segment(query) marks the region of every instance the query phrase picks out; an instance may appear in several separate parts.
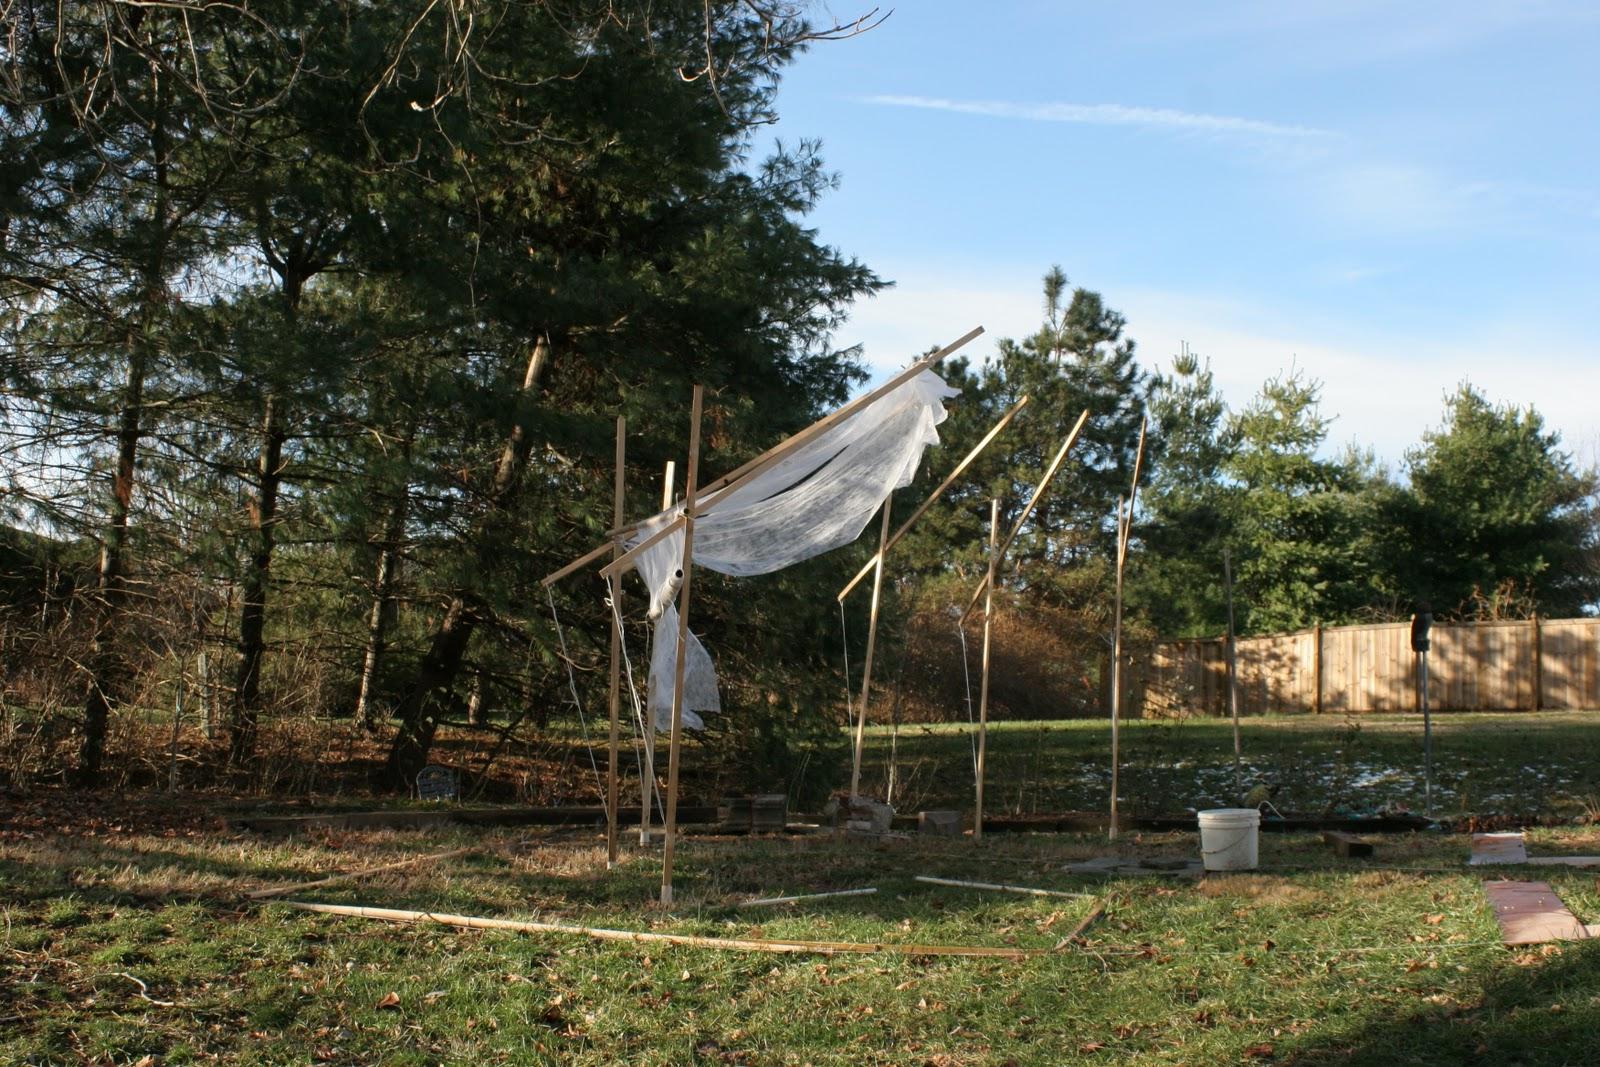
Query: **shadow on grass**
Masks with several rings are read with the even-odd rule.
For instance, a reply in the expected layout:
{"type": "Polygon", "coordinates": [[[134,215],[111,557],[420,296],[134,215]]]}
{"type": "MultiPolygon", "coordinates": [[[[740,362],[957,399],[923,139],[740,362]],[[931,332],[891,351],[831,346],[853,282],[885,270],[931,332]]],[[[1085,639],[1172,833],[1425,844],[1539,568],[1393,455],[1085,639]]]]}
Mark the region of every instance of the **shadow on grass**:
{"type": "Polygon", "coordinates": [[[1570,943],[1561,946],[1560,956],[1543,956],[1538,946],[1511,958],[1525,965],[1505,968],[1472,1002],[1458,1005],[1419,1003],[1416,1007],[1300,1047],[1281,1061],[1301,1067],[1390,1067],[1395,1064],[1438,1065],[1481,1063],[1535,1067],[1600,1063],[1596,1045],[1600,1021],[1600,944],[1570,943]]]}

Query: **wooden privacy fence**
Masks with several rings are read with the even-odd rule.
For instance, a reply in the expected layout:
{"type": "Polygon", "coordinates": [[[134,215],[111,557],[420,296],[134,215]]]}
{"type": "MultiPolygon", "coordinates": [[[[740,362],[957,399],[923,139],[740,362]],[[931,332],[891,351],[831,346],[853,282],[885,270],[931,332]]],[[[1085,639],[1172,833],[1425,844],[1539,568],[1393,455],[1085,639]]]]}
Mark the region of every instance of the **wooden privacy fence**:
{"type": "MultiPolygon", "coordinates": [[[[1535,620],[1433,625],[1429,658],[1429,702],[1435,710],[1522,710],[1600,708],[1600,619],[1535,620]]],[[[1293,633],[1236,639],[1236,664],[1240,714],[1275,712],[1352,713],[1417,710],[1416,656],[1409,647],[1409,622],[1314,628],[1293,633]]],[[[1226,641],[1222,638],[1158,642],[1140,672],[1143,715],[1227,714],[1226,641]]]]}

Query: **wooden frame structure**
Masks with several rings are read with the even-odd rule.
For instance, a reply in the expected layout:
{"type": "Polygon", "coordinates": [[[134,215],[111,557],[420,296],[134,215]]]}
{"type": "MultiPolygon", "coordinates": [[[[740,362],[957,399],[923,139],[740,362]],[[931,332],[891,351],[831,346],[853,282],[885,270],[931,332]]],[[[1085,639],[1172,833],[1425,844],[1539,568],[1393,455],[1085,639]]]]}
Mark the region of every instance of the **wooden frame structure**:
{"type": "MultiPolygon", "coordinates": [[[[665,907],[673,901],[672,873],[674,854],[683,703],[682,686],[686,653],[691,588],[694,521],[720,496],[734,490],[831,428],[950,355],[985,332],[980,325],[950,344],[918,360],[884,384],[845,405],[703,488],[697,486],[703,387],[696,384],[692,397],[689,454],[683,513],[630,550],[618,551],[621,541],[638,530],[639,524],[622,524],[619,502],[614,510],[617,524],[608,534],[608,541],[541,579],[546,587],[594,562],[611,550],[614,558],[599,571],[611,583],[643,551],[681,529],[684,537],[679,596],[678,643],[676,650],[660,900],[665,907]]],[[[608,765],[608,858],[614,860],[617,814],[615,799],[618,790],[614,741],[613,756],[608,765]]],[[[620,629],[616,620],[616,612],[613,621],[612,676],[616,679],[619,668],[620,629]]],[[[886,502],[878,565],[881,575],[881,556],[887,540],[888,510],[886,502]]],[[[617,490],[620,502],[622,430],[619,426],[617,490]]],[[[613,732],[615,736],[619,690],[613,682],[613,732]]],[[[648,824],[648,802],[644,803],[643,823],[648,824]]],[[[645,824],[641,836],[649,834],[645,824]]]]}

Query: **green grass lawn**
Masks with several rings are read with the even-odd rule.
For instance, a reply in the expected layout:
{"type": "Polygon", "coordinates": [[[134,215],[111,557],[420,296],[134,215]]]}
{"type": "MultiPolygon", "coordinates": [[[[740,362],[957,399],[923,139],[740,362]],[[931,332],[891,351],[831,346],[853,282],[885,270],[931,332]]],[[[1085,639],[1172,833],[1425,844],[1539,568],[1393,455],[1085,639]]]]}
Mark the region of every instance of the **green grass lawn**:
{"type": "MultiPolygon", "coordinates": [[[[963,839],[686,838],[679,852],[677,909],[654,907],[660,855],[632,847],[610,873],[593,831],[325,831],[278,841],[227,831],[219,817],[238,803],[195,795],[173,801],[44,792],[0,810],[0,1063],[795,1064],[1277,1063],[1320,1064],[1590,1063],[1600,1023],[1600,941],[1512,951],[1500,946],[1464,836],[1435,833],[1382,837],[1377,861],[1340,861],[1311,836],[1264,835],[1261,871],[1197,881],[1067,875],[1062,866],[1111,848],[1100,835],[995,835],[980,848],[963,839]],[[470,845],[475,854],[299,893],[306,900],[731,937],[1003,946],[1045,950],[1020,961],[895,955],[785,956],[535,935],[396,926],[245,903],[241,892],[470,845]],[[1080,942],[1057,946],[1092,906],[1091,900],[1013,896],[924,886],[918,873],[1095,893],[1108,909],[1080,942]],[[880,893],[776,908],[740,908],[751,897],[871,886],[880,893]]],[[[1439,811],[1576,815],[1600,789],[1590,716],[1565,714],[1442,716],[1436,740],[1439,811]]],[[[1420,725],[1410,718],[1320,719],[1297,717],[1245,723],[1247,779],[1280,782],[1286,810],[1420,805],[1420,725]]],[[[998,723],[989,747],[991,811],[1100,810],[1109,784],[1104,723],[998,723]]],[[[1129,723],[1123,739],[1125,808],[1165,813],[1232,802],[1232,736],[1227,722],[1129,723]]],[[[893,741],[899,807],[970,806],[971,754],[961,729],[908,727],[893,741]]],[[[1600,889],[1591,871],[1542,868],[1521,874],[1550,882],[1582,920],[1600,922],[1600,889]]],[[[1529,831],[1533,853],[1600,853],[1600,829],[1574,823],[1529,831]]],[[[1193,834],[1125,835],[1117,847],[1134,855],[1196,856],[1193,834]]],[[[886,785],[891,734],[872,733],[865,785],[886,785]]]]}
{"type": "MultiPolygon", "coordinates": [[[[968,840],[686,839],[679,853],[679,907],[669,914],[653,906],[659,857],[632,849],[611,873],[592,833],[351,832],[272,842],[207,826],[175,829],[139,811],[93,833],[0,833],[0,1063],[938,1064],[1177,1063],[1589,1063],[1600,1026],[1600,942],[1511,951],[1501,947],[1462,836],[1430,834],[1383,838],[1378,864],[1337,860],[1313,838],[1264,837],[1261,872],[1195,881],[1067,876],[1061,865],[1107,850],[1099,836],[1002,836],[976,848],[968,840]],[[1091,907],[1089,900],[1014,896],[921,886],[915,874],[963,876],[1098,894],[1109,910],[1081,942],[1023,960],[749,954],[574,938],[397,926],[242,903],[243,888],[316,877],[471,844],[482,853],[305,892],[304,899],[728,936],[1015,946],[1051,950],[1091,907]],[[873,886],[880,894],[779,908],[739,909],[750,896],[873,886]]],[[[1542,869],[1581,919],[1600,919],[1593,873],[1542,869]]],[[[1533,852],[1600,851],[1600,832],[1577,828],[1532,832],[1533,852]]],[[[1146,855],[1194,855],[1193,835],[1125,837],[1122,848],[1146,855]]]]}
{"type": "MultiPolygon", "coordinates": [[[[1437,815],[1490,814],[1571,817],[1600,802],[1600,712],[1456,713],[1434,717],[1434,810],[1437,815]]],[[[1397,803],[1417,812],[1423,809],[1423,729],[1420,717],[1388,715],[1347,719],[1301,715],[1244,719],[1241,730],[1245,789],[1261,781],[1281,786],[1276,803],[1282,810],[1316,814],[1334,810],[1370,811],[1397,803]]],[[[993,814],[1107,809],[1110,785],[1110,729],[1104,720],[991,723],[988,739],[986,808],[993,814]]],[[[1218,718],[1177,721],[1130,721],[1122,729],[1121,807],[1136,814],[1161,814],[1235,804],[1232,725],[1218,718]]],[[[973,779],[970,731],[965,724],[902,727],[895,742],[895,805],[902,811],[938,807],[971,808],[973,779]]],[[[892,732],[870,729],[862,789],[883,797],[888,783],[892,732]]]]}

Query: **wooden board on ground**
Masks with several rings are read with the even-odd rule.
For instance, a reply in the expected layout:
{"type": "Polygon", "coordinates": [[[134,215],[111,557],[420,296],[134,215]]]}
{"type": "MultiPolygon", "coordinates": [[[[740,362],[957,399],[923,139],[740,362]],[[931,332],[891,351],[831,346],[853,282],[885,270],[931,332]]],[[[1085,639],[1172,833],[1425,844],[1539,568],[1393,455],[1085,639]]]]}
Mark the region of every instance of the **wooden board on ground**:
{"type": "MultiPolygon", "coordinates": [[[[338,829],[396,829],[432,827],[452,823],[482,826],[565,825],[605,825],[605,808],[598,806],[545,808],[487,808],[351,812],[290,816],[239,817],[230,820],[232,828],[267,833],[288,833],[303,832],[315,827],[338,829]]],[[[680,806],[677,820],[686,823],[715,823],[718,818],[717,807],[680,806]]],[[[625,820],[638,820],[639,808],[621,808],[618,816],[625,820]]]]}
{"type": "Polygon", "coordinates": [[[1522,832],[1499,832],[1495,833],[1473,833],[1471,840],[1471,855],[1468,865],[1520,864],[1528,861],[1522,832]]]}
{"type": "Polygon", "coordinates": [[[1322,832],[1322,840],[1334,848],[1338,855],[1344,858],[1371,858],[1374,854],[1374,845],[1353,834],[1342,831],[1330,830],[1322,832]]]}
{"type": "Polygon", "coordinates": [[[1571,913],[1546,882],[1496,881],[1485,883],[1484,890],[1501,928],[1503,942],[1508,946],[1530,944],[1556,940],[1581,940],[1590,937],[1589,930],[1571,913]]]}
{"type": "Polygon", "coordinates": [[[1567,866],[1581,868],[1600,867],[1600,856],[1527,856],[1523,835],[1520,831],[1501,833],[1479,833],[1472,836],[1472,854],[1468,865],[1521,864],[1539,866],[1567,866]]]}

